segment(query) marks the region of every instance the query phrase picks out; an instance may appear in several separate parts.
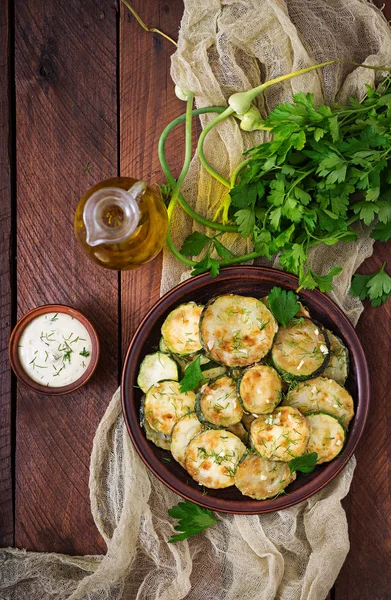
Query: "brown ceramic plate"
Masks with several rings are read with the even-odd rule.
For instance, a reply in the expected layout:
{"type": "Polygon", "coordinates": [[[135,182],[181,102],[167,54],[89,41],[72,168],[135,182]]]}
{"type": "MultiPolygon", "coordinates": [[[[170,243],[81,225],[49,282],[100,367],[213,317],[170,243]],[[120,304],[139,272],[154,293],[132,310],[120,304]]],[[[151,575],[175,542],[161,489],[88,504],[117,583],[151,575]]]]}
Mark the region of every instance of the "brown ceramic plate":
{"type": "Polygon", "coordinates": [[[183,497],[206,508],[222,512],[241,514],[256,514],[275,511],[294,505],[319,491],[341,471],[353,453],[362,434],[367,416],[370,394],[368,367],[362,347],[352,325],[337,305],[321,292],[301,290],[300,299],[310,311],[313,318],[323,324],[343,340],[350,353],[350,372],[346,385],[355,402],[355,416],[350,425],[346,443],[341,455],[328,464],[319,466],[310,474],[298,474],[297,479],[286,490],[286,494],[273,499],[258,501],[244,496],[234,487],[218,490],[208,490],[204,496],[202,489],[173,458],[167,464],[162,458],[171,456],[169,452],[159,449],[147,440],[139,422],[139,411],[142,392],[135,386],[140,363],[146,354],[156,351],[160,338],[160,328],[165,318],[172,309],[182,303],[192,301],[203,304],[215,296],[232,293],[263,298],[275,284],[286,289],[296,290],[299,282],[295,276],[272,269],[248,266],[223,269],[218,277],[213,278],[207,274],[194,277],[181,284],[162,297],[143,319],[132,340],[125,359],[122,381],[122,400],[124,416],[128,430],[137,451],[146,465],[164,484],[183,497]]]}
{"type": "Polygon", "coordinates": [[[89,320],[79,311],[69,306],[57,304],[49,304],[32,309],[20,319],[13,330],[10,338],[8,347],[11,366],[17,377],[23,384],[41,394],[46,395],[62,395],[71,393],[85,384],[92,376],[96,368],[99,359],[100,351],[100,346],[98,336],[95,329],[89,320]],[[91,353],[91,359],[87,369],[79,379],[69,385],[60,387],[49,387],[43,386],[31,379],[20,364],[18,353],[18,346],[20,337],[25,327],[29,323],[35,318],[43,314],[52,313],[65,313],[73,317],[82,323],[88,331],[91,341],[92,348],[91,353]]]}

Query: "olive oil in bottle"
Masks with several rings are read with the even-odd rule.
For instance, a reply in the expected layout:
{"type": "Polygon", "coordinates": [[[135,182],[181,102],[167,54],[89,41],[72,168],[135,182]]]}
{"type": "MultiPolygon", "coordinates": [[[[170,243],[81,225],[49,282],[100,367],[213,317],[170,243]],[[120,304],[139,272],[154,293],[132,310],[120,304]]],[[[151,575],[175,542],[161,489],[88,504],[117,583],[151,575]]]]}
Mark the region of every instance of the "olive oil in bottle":
{"type": "Polygon", "coordinates": [[[167,210],[159,194],[142,181],[124,177],[118,177],[105,180],[91,188],[81,199],[76,210],[74,225],[76,238],[87,256],[98,264],[109,269],[122,270],[134,269],[152,260],[161,250],[165,242],[168,225],[167,210]]]}

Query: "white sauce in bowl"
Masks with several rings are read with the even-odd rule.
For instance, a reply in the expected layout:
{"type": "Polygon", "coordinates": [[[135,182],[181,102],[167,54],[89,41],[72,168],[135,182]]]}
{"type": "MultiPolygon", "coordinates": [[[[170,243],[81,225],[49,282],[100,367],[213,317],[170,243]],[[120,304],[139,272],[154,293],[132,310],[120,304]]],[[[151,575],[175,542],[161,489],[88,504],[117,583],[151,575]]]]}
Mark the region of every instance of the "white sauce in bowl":
{"type": "Polygon", "coordinates": [[[59,312],[40,315],[27,324],[20,337],[18,348],[19,359],[22,367],[31,379],[44,386],[51,387],[59,387],[66,386],[78,380],[88,368],[91,358],[92,344],[87,330],[83,324],[75,318],[67,314],[59,312]]]}

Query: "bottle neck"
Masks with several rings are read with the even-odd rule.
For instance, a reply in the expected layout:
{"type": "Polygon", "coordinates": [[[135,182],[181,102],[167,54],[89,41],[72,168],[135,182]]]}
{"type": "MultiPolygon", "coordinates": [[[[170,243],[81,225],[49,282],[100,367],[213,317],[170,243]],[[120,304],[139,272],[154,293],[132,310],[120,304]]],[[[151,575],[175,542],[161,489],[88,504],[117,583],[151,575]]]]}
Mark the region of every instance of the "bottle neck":
{"type": "Polygon", "coordinates": [[[91,246],[96,246],[100,244],[117,244],[123,242],[133,234],[138,225],[140,218],[140,211],[138,206],[138,202],[145,191],[147,185],[142,181],[138,181],[127,191],[116,187],[103,188],[93,193],[88,199],[85,204],[83,212],[83,219],[86,229],[86,243],[91,246]]]}

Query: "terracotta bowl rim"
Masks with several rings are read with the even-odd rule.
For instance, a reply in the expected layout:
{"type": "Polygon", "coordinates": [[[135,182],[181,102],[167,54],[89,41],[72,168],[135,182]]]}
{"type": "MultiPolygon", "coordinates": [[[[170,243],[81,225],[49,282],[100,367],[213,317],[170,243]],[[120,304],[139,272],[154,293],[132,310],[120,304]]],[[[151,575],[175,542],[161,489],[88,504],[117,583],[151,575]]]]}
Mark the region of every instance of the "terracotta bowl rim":
{"type": "Polygon", "coordinates": [[[33,308],[24,314],[18,321],[13,329],[9,340],[8,349],[9,359],[13,370],[18,380],[24,385],[40,394],[48,396],[65,395],[75,391],[87,383],[94,373],[98,363],[100,355],[100,342],[95,328],[87,317],[80,311],[68,305],[62,304],[45,304],[33,308]],[[71,315],[83,324],[86,328],[89,334],[91,341],[91,359],[87,369],[79,379],[69,385],[54,388],[44,386],[32,380],[24,370],[19,360],[18,351],[18,343],[21,335],[27,324],[40,315],[53,312],[60,312],[71,315]]]}
{"type": "MultiPolygon", "coordinates": [[[[220,275],[213,279],[208,273],[192,277],[171,289],[155,303],[142,320],[134,334],[128,348],[124,362],[121,383],[121,399],[124,418],[129,435],[140,458],[158,479],[174,492],[186,499],[201,506],[218,512],[234,514],[258,514],[272,512],[292,506],[307,499],[322,489],[339,474],[351,458],[363,432],[368,414],[370,399],[370,382],[368,366],[361,343],[353,326],[343,312],[334,301],[318,290],[301,290],[299,294],[304,301],[306,297],[321,305],[324,309],[328,308],[337,315],[337,321],[333,316],[333,323],[341,336],[341,328],[349,337],[348,343],[351,362],[357,369],[356,379],[358,391],[355,401],[355,415],[350,426],[354,425],[354,435],[350,435],[341,456],[337,457],[331,462],[318,467],[322,469],[312,480],[306,481],[299,488],[273,499],[259,501],[243,496],[243,500],[220,498],[214,496],[202,495],[202,489],[196,489],[179,480],[176,475],[170,472],[170,466],[157,459],[139,424],[132,387],[129,380],[136,381],[136,370],[139,364],[130,360],[132,353],[138,351],[137,346],[146,344],[146,339],[141,341],[143,330],[151,319],[158,320],[161,315],[181,303],[181,299],[188,288],[198,288],[208,281],[212,286],[214,281],[229,278],[232,274],[237,278],[242,274],[278,278],[280,282],[273,281],[273,285],[279,285],[288,289],[298,289],[298,278],[294,275],[273,268],[243,265],[234,267],[227,267],[220,270],[220,275]],[[169,302],[174,297],[172,306],[166,307],[159,315],[159,308],[169,302]]],[[[218,295],[211,290],[210,297],[218,295]]]]}

